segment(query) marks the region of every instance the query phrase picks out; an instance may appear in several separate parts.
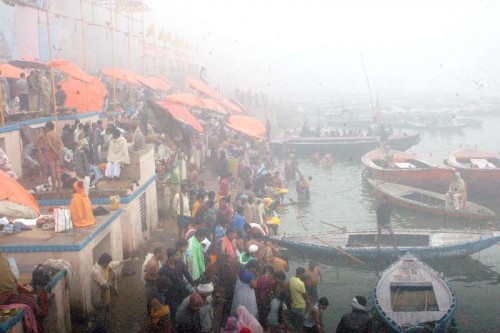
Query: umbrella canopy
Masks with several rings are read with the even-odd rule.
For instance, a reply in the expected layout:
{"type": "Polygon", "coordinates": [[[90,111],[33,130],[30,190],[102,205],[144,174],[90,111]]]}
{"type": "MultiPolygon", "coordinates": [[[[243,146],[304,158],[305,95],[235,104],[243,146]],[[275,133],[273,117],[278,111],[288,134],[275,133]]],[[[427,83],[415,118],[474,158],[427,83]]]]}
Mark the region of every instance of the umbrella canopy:
{"type": "Polygon", "coordinates": [[[226,126],[234,130],[244,134],[252,137],[261,139],[265,139],[266,133],[266,126],[258,119],[256,117],[239,115],[231,115],[228,120],[226,126]]]}
{"type": "Polygon", "coordinates": [[[171,89],[172,87],[171,83],[166,79],[162,77],[158,76],[149,76],[151,77],[146,77],[145,80],[146,81],[148,86],[155,90],[162,90],[167,91],[171,89]]]}
{"type": "Polygon", "coordinates": [[[98,78],[94,78],[89,84],[85,82],[77,79],[70,75],[67,80],[61,82],[61,86],[67,96],[65,104],[66,107],[76,107],[79,113],[98,111],[102,110],[106,93],[106,89],[103,83],[98,78]]]}
{"type": "Polygon", "coordinates": [[[219,101],[222,105],[228,109],[238,113],[245,113],[244,110],[237,105],[227,99],[223,99],[219,101]]]}
{"type": "Polygon", "coordinates": [[[137,85],[141,83],[137,80],[137,78],[135,74],[128,71],[118,68],[104,68],[106,69],[101,69],[101,72],[105,75],[109,77],[114,78],[118,80],[124,81],[129,83],[137,85]]]}
{"type": "Polygon", "coordinates": [[[74,78],[82,81],[86,83],[90,83],[96,78],[89,74],[73,63],[66,60],[58,59],[49,63],[49,65],[58,70],[74,78]]]}
{"type": "Polygon", "coordinates": [[[206,106],[203,102],[199,97],[194,94],[190,93],[183,93],[179,94],[174,94],[166,96],[166,100],[169,102],[181,104],[192,107],[197,108],[203,108],[206,106]]]}
{"type": "Polygon", "coordinates": [[[227,112],[223,106],[216,101],[211,99],[202,99],[203,102],[205,106],[204,108],[208,110],[217,112],[223,114],[227,114],[227,112]]]}
{"type": "Polygon", "coordinates": [[[38,217],[40,214],[40,210],[38,204],[32,195],[19,183],[4,172],[0,170],[0,182],[2,185],[0,188],[0,215],[12,218],[23,218],[32,219],[38,217]]]}
{"type": "Polygon", "coordinates": [[[204,82],[201,80],[190,77],[186,78],[186,82],[189,88],[194,89],[208,96],[217,100],[220,99],[220,95],[213,89],[204,82]]]}
{"type": "Polygon", "coordinates": [[[37,60],[31,59],[16,59],[18,60],[13,60],[9,61],[9,64],[19,68],[26,69],[49,70],[49,66],[37,60]]]}
{"type": "Polygon", "coordinates": [[[202,126],[196,119],[187,109],[187,108],[182,105],[176,103],[162,102],[157,103],[165,109],[177,120],[191,127],[200,133],[204,131],[202,126]]]}
{"type": "Polygon", "coordinates": [[[2,76],[6,78],[17,79],[21,78],[20,77],[20,74],[25,72],[23,71],[17,67],[13,66],[9,64],[0,64],[1,77],[2,76]]]}

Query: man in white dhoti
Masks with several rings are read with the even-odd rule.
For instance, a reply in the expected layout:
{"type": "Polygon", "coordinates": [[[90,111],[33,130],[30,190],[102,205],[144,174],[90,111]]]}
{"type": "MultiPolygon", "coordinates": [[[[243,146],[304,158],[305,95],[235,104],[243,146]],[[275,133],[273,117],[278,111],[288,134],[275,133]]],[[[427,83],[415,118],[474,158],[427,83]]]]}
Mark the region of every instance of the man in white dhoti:
{"type": "Polygon", "coordinates": [[[130,159],[128,149],[128,145],[126,139],[121,135],[121,131],[116,127],[113,131],[108,150],[107,163],[105,172],[105,176],[111,179],[115,179],[119,178],[121,171],[122,164],[130,164],[130,159]]]}
{"type": "Polygon", "coordinates": [[[461,203],[463,199],[466,195],[466,185],[464,181],[461,177],[459,172],[456,172],[454,178],[450,184],[449,189],[446,195],[447,195],[448,199],[453,205],[454,209],[458,210],[461,209],[461,203]]]}

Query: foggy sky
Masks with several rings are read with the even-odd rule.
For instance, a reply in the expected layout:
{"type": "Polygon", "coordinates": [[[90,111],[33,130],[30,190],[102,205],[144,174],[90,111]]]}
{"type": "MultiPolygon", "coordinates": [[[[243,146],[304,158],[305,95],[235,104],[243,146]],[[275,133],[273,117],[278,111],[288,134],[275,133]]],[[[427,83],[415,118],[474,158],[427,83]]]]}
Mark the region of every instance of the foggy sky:
{"type": "Polygon", "coordinates": [[[490,0],[483,1],[471,0],[452,1],[438,0],[333,0],[329,1],[311,0],[254,0],[250,1],[230,0],[148,0],[153,10],[150,14],[159,25],[198,44],[200,64],[207,68],[205,78],[215,86],[226,89],[238,86],[243,88],[251,87],[253,91],[262,90],[278,97],[300,98],[309,97],[341,96],[347,94],[368,92],[361,56],[364,60],[374,95],[407,97],[416,94],[424,95],[463,96],[499,95],[500,87],[497,77],[500,72],[500,22],[500,1],[490,0]]]}

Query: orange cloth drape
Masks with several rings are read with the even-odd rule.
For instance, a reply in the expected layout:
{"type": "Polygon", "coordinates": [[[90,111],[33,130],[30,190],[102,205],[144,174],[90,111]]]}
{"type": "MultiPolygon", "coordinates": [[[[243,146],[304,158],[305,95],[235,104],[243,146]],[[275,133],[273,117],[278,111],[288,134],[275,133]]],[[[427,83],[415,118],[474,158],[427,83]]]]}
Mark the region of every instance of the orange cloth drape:
{"type": "Polygon", "coordinates": [[[39,215],[40,211],[38,204],[34,197],[19,183],[2,170],[0,170],[0,200],[6,200],[28,207],[32,209],[39,215]]]}
{"type": "Polygon", "coordinates": [[[73,186],[74,194],[69,206],[70,213],[73,225],[76,228],[83,227],[87,227],[95,224],[95,218],[93,212],[91,203],[89,199],[84,190],[83,183],[79,181],[74,183],[73,186]]]}

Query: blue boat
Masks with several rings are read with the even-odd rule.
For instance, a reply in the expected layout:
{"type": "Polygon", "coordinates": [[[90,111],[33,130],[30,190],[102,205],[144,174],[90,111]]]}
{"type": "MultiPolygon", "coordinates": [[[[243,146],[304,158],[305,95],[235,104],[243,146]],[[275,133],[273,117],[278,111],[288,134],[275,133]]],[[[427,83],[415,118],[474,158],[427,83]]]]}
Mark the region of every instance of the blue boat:
{"type": "Polygon", "coordinates": [[[406,254],[384,271],[373,289],[371,295],[371,299],[375,310],[390,328],[392,332],[411,333],[445,333],[450,326],[457,304],[455,295],[450,285],[440,274],[411,254],[406,254]]]}
{"type": "Polygon", "coordinates": [[[333,256],[338,255],[343,257],[346,253],[356,257],[365,258],[374,258],[382,255],[398,257],[408,252],[423,258],[440,258],[465,257],[495,245],[500,241],[500,231],[472,231],[464,230],[460,231],[446,230],[394,230],[394,239],[389,233],[383,233],[380,238],[380,248],[377,248],[377,230],[348,231],[342,232],[327,231],[323,232],[280,236],[272,237],[279,245],[290,249],[317,255],[333,256]]]}

